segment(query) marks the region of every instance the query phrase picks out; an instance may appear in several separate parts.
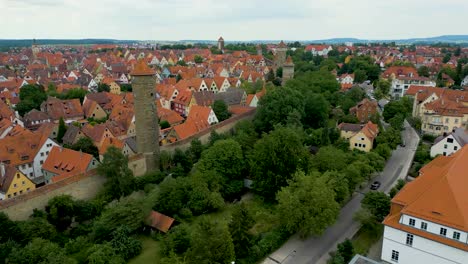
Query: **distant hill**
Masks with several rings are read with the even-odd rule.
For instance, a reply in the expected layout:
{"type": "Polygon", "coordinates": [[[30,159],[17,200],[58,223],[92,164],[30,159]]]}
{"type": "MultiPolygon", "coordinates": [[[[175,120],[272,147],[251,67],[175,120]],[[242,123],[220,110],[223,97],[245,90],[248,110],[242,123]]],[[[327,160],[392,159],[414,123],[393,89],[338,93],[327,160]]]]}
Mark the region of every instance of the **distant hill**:
{"type": "MultiPolygon", "coordinates": [[[[137,41],[131,40],[125,40],[103,39],[37,39],[36,42],[39,45],[82,45],[105,44],[123,44],[134,43],[137,41]]],[[[32,45],[32,39],[0,39],[0,47],[24,47],[32,45]]]]}
{"type": "Polygon", "coordinates": [[[336,44],[348,42],[359,43],[385,43],[394,42],[398,44],[406,44],[425,43],[430,44],[439,43],[462,44],[468,44],[468,35],[445,35],[443,36],[432,37],[424,38],[397,39],[381,40],[374,40],[351,38],[336,38],[320,40],[304,41],[310,43],[319,43],[336,44]]]}

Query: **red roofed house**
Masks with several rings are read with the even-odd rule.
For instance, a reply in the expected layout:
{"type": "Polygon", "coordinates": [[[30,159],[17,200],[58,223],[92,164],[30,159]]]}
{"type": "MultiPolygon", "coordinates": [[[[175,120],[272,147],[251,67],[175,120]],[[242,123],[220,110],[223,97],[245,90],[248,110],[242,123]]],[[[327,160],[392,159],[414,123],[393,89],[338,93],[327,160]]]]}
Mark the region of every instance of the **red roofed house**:
{"type": "Polygon", "coordinates": [[[175,219],[172,218],[155,211],[151,211],[149,216],[148,217],[147,221],[147,225],[164,233],[167,233],[174,223],[175,219]]]}
{"type": "Polygon", "coordinates": [[[369,121],[366,125],[358,124],[353,124],[343,123],[339,124],[338,128],[340,131],[340,135],[341,137],[349,140],[351,150],[356,149],[367,152],[370,152],[373,148],[373,143],[379,132],[378,126],[369,121]]]}
{"type": "Polygon", "coordinates": [[[370,119],[373,115],[377,113],[377,102],[373,101],[368,100],[370,99],[365,98],[355,106],[349,109],[350,114],[356,116],[361,123],[365,123],[370,120],[370,119]]]}
{"type": "Polygon", "coordinates": [[[82,107],[79,99],[63,100],[58,99],[53,97],[49,97],[46,101],[41,104],[41,111],[48,114],[52,121],[58,123],[59,119],[63,118],[66,123],[70,123],[74,121],[78,121],[84,119],[84,115],[82,107]]]}
{"type": "Polygon", "coordinates": [[[467,263],[468,257],[468,193],[466,189],[468,182],[467,172],[468,168],[468,146],[466,146],[452,156],[439,156],[421,169],[420,174],[414,181],[407,183],[401,191],[392,199],[390,212],[383,222],[384,226],[384,234],[381,259],[389,263],[411,264],[416,263],[436,263],[440,264],[459,263],[467,263]]]}
{"type": "Polygon", "coordinates": [[[46,183],[56,182],[62,180],[66,178],[85,173],[92,169],[96,168],[98,166],[98,162],[92,155],[82,152],[56,146],[55,145],[50,152],[42,167],[46,183]]]}
{"type": "Polygon", "coordinates": [[[329,45],[307,45],[305,49],[305,52],[309,52],[316,56],[326,56],[333,48],[329,45]]]}

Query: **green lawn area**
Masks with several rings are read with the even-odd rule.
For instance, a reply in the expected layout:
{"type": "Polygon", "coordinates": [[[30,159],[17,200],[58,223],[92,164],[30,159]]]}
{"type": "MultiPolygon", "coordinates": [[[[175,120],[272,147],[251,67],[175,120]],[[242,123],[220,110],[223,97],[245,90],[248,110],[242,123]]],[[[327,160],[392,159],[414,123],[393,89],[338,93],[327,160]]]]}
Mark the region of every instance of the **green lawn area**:
{"type": "Polygon", "coordinates": [[[367,228],[363,225],[360,229],[352,239],[352,241],[355,251],[355,253],[363,255],[367,255],[368,252],[372,245],[378,242],[383,234],[383,226],[384,225],[380,224],[375,228],[367,228]]]}
{"type": "Polygon", "coordinates": [[[160,259],[159,253],[160,247],[160,242],[154,240],[150,237],[142,236],[138,238],[142,241],[142,250],[141,254],[134,258],[129,261],[130,264],[158,264],[160,259]]]}

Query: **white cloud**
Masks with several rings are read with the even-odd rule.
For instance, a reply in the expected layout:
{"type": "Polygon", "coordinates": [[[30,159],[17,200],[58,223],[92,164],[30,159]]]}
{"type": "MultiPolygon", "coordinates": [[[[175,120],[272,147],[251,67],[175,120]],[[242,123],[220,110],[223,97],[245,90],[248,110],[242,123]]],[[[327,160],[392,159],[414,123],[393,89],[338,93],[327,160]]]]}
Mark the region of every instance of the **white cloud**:
{"type": "Polygon", "coordinates": [[[447,34],[466,34],[466,14],[468,10],[468,1],[462,0],[431,1],[423,0],[391,0],[383,1],[361,0],[350,1],[338,0],[239,0],[235,1],[229,0],[99,0],[0,0],[2,32],[0,38],[97,38],[173,40],[184,39],[215,39],[222,35],[228,40],[277,39],[319,39],[335,37],[354,37],[376,39],[384,39],[433,36],[447,34]]]}

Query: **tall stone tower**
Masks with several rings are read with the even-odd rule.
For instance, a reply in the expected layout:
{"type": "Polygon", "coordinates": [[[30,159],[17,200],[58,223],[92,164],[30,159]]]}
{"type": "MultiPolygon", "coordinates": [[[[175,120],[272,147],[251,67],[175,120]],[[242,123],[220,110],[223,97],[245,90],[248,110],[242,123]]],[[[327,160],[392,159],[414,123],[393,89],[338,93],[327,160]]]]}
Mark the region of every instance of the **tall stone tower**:
{"type": "Polygon", "coordinates": [[[256,47],[257,56],[258,55],[263,55],[263,52],[261,44],[258,44],[256,47]]]}
{"type": "Polygon", "coordinates": [[[159,127],[157,115],[157,110],[155,102],[155,86],[156,84],[155,71],[149,67],[144,60],[139,60],[131,73],[130,73],[133,78],[132,83],[134,98],[135,124],[136,128],[136,133],[137,149],[139,153],[142,153],[145,159],[147,171],[158,169],[159,159],[159,127]]]}
{"type": "Polygon", "coordinates": [[[225,43],[223,37],[220,37],[218,40],[218,48],[220,51],[224,51],[224,45],[225,43]]]}
{"type": "Polygon", "coordinates": [[[292,60],[291,56],[288,56],[285,63],[284,63],[282,67],[283,69],[282,85],[284,85],[286,82],[294,77],[294,64],[292,60]]]}
{"type": "Polygon", "coordinates": [[[277,69],[283,66],[286,61],[286,53],[288,49],[287,45],[282,41],[281,41],[277,47],[276,49],[275,64],[275,68],[277,69]]]}
{"type": "Polygon", "coordinates": [[[38,46],[36,42],[36,39],[33,39],[33,42],[31,47],[32,51],[33,59],[36,60],[37,58],[37,56],[39,52],[40,51],[38,46]]]}

